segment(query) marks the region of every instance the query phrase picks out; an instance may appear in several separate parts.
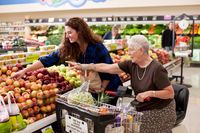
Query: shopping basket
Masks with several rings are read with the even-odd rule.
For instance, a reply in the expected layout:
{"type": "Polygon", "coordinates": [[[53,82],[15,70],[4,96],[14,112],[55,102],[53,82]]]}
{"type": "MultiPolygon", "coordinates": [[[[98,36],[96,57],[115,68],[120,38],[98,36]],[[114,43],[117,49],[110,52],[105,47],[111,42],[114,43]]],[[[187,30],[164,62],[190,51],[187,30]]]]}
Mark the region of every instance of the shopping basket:
{"type": "Polygon", "coordinates": [[[95,104],[93,105],[81,102],[82,101],[73,101],[73,99],[69,99],[68,97],[70,93],[77,91],[78,90],[72,90],[71,92],[67,92],[66,94],[61,95],[60,94],[56,100],[56,113],[59,130],[59,133],[69,133],[67,132],[74,133],[105,133],[105,129],[108,124],[113,123],[114,123],[116,115],[120,113],[118,108],[115,106],[110,105],[105,103],[101,103],[95,102],[95,104]],[[102,112],[102,108],[107,110],[102,112]]]}

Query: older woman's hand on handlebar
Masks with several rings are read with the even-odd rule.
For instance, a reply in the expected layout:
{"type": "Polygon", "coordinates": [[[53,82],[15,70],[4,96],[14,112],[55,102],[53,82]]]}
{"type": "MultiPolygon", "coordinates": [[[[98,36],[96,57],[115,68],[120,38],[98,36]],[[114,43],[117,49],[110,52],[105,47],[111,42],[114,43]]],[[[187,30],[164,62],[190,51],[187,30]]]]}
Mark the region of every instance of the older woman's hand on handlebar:
{"type": "Polygon", "coordinates": [[[137,94],[136,99],[137,101],[142,102],[147,102],[151,100],[151,94],[152,96],[151,91],[147,91],[145,92],[144,92],[137,94]]]}

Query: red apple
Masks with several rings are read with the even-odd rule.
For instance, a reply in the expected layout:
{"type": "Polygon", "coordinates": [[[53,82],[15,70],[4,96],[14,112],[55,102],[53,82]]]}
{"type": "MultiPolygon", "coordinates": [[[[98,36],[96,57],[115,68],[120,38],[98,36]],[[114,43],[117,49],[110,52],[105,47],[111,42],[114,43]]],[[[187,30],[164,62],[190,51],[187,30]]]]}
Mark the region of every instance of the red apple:
{"type": "Polygon", "coordinates": [[[14,95],[14,96],[16,99],[20,97],[21,96],[20,93],[15,92],[14,95]]]}
{"type": "Polygon", "coordinates": [[[49,98],[50,96],[50,94],[48,90],[44,90],[46,91],[43,91],[45,98],[49,98]]]}
{"type": "Polygon", "coordinates": [[[22,79],[20,79],[19,82],[21,87],[24,87],[25,85],[25,81],[22,79]]]}
{"type": "Polygon", "coordinates": [[[30,89],[31,85],[30,82],[25,82],[25,87],[26,89],[30,89]]]}
{"type": "Polygon", "coordinates": [[[50,99],[48,98],[46,99],[45,99],[44,103],[46,104],[44,105],[50,104],[50,99]]]}
{"type": "Polygon", "coordinates": [[[42,99],[37,99],[37,104],[40,106],[42,106],[44,103],[42,99]]]}
{"type": "Polygon", "coordinates": [[[28,108],[27,110],[29,114],[29,116],[34,116],[34,110],[32,108],[28,108]]]}
{"type": "Polygon", "coordinates": [[[37,99],[36,98],[32,98],[33,104],[34,106],[37,105],[37,99]]]}
{"type": "Polygon", "coordinates": [[[29,99],[31,97],[29,93],[27,92],[23,92],[22,95],[24,98],[29,99]]]}
{"type": "Polygon", "coordinates": [[[36,120],[39,120],[43,118],[43,115],[41,114],[37,114],[36,116],[36,120]]]}
{"type": "Polygon", "coordinates": [[[47,85],[43,84],[45,85],[42,85],[42,90],[47,90],[47,85]]]}
{"type": "Polygon", "coordinates": [[[7,67],[6,66],[2,66],[1,69],[2,73],[6,73],[7,71],[7,67]]]}
{"type": "Polygon", "coordinates": [[[50,105],[48,105],[46,106],[47,112],[51,112],[52,110],[50,105]]]}
{"type": "Polygon", "coordinates": [[[8,85],[12,85],[13,83],[13,79],[7,78],[6,81],[7,86],[8,85]]]}
{"type": "Polygon", "coordinates": [[[2,87],[6,86],[6,82],[1,82],[0,85],[0,87],[2,87]]]}
{"type": "Polygon", "coordinates": [[[60,93],[59,92],[59,89],[58,88],[54,88],[55,95],[56,94],[60,93]]]}
{"type": "Polygon", "coordinates": [[[29,108],[28,107],[26,103],[24,102],[21,103],[22,109],[22,110],[25,109],[29,108]]]}
{"type": "Polygon", "coordinates": [[[14,90],[15,93],[17,93],[21,94],[22,91],[21,90],[19,87],[15,87],[14,90]]]}
{"type": "Polygon", "coordinates": [[[33,91],[30,89],[26,89],[26,93],[27,91],[29,94],[33,91]]]}
{"type": "Polygon", "coordinates": [[[25,102],[27,100],[22,96],[18,96],[20,97],[16,98],[17,102],[20,103],[25,102]]]}
{"type": "Polygon", "coordinates": [[[39,89],[37,84],[35,83],[33,83],[30,88],[32,90],[38,90],[39,89]]]}
{"type": "Polygon", "coordinates": [[[21,91],[24,92],[26,91],[26,88],[25,87],[21,87],[21,91]]]}
{"type": "Polygon", "coordinates": [[[44,106],[43,105],[40,109],[42,113],[46,113],[47,112],[47,108],[44,106]]]}
{"type": "Polygon", "coordinates": [[[28,81],[35,82],[37,80],[36,76],[32,75],[31,76],[30,75],[28,79],[30,80],[28,81]]]}
{"type": "Polygon", "coordinates": [[[51,97],[49,98],[50,102],[50,103],[54,103],[55,101],[55,97],[51,97]]]}
{"type": "Polygon", "coordinates": [[[31,99],[27,99],[29,100],[26,100],[26,103],[28,107],[32,107],[33,105],[33,101],[31,99]]]}
{"type": "Polygon", "coordinates": [[[17,63],[16,66],[18,69],[22,69],[24,67],[19,63],[17,63]]]}
{"type": "Polygon", "coordinates": [[[39,79],[35,82],[38,84],[42,84],[42,80],[40,79],[39,79]]]}
{"type": "Polygon", "coordinates": [[[48,90],[49,90],[54,88],[53,83],[52,85],[51,83],[47,85],[48,90]]]}
{"type": "Polygon", "coordinates": [[[17,72],[18,71],[18,67],[13,66],[15,67],[12,68],[12,72],[17,72]]]}
{"type": "Polygon", "coordinates": [[[11,70],[7,70],[6,75],[9,76],[11,75],[12,71],[11,70]]]}
{"type": "Polygon", "coordinates": [[[37,98],[39,99],[43,99],[44,97],[44,93],[42,91],[38,91],[37,94],[37,98]]]}
{"type": "Polygon", "coordinates": [[[38,97],[37,96],[37,91],[33,90],[31,93],[31,97],[34,98],[38,97]]]}
{"type": "Polygon", "coordinates": [[[56,107],[54,103],[49,104],[51,105],[51,109],[54,110],[55,110],[55,106],[56,107]]]}
{"type": "Polygon", "coordinates": [[[35,106],[33,107],[34,113],[34,114],[38,114],[40,110],[41,109],[37,106],[35,106]]]}
{"type": "Polygon", "coordinates": [[[29,114],[27,110],[22,110],[21,113],[23,117],[24,118],[28,118],[29,114]]]}
{"type": "Polygon", "coordinates": [[[10,91],[14,91],[15,86],[13,85],[9,85],[9,89],[10,91]]]}
{"type": "Polygon", "coordinates": [[[42,84],[38,83],[37,86],[38,86],[38,90],[41,90],[42,88],[42,84]]]}
{"type": "Polygon", "coordinates": [[[14,81],[13,84],[15,87],[20,87],[20,82],[18,81],[14,81]]]}
{"type": "Polygon", "coordinates": [[[51,89],[53,89],[57,87],[57,84],[55,83],[52,84],[53,88],[51,89]]]}
{"type": "Polygon", "coordinates": [[[38,73],[37,76],[38,79],[40,79],[44,76],[43,75],[42,73],[38,73]]]}

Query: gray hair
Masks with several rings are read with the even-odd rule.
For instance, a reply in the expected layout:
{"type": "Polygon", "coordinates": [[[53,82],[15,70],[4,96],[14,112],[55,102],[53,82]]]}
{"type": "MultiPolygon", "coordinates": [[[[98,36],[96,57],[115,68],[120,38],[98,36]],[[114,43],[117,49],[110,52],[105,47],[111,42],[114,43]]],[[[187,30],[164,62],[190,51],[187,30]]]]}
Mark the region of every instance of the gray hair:
{"type": "Polygon", "coordinates": [[[128,43],[128,47],[131,48],[138,49],[139,48],[143,48],[144,49],[144,53],[147,54],[148,54],[149,46],[149,42],[147,38],[145,36],[141,35],[135,35],[133,36],[129,39],[127,43],[128,43]]]}

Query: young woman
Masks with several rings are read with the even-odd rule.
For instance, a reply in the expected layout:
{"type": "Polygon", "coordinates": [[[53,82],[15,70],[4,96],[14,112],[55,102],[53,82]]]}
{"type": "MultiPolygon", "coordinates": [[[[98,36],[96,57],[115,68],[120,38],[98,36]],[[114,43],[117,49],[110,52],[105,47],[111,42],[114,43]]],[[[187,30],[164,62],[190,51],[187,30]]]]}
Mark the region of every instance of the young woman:
{"type": "MultiPolygon", "coordinates": [[[[65,28],[64,37],[59,49],[56,51],[46,56],[41,57],[38,61],[33,64],[29,67],[22,70],[16,73],[14,77],[19,78],[23,76],[26,72],[38,69],[44,67],[48,67],[56,64],[65,63],[65,61],[75,61],[79,63],[89,64],[90,63],[105,63],[112,64],[113,62],[106,47],[103,45],[101,37],[98,36],[92,32],[90,28],[84,20],[80,18],[76,17],[69,19],[65,24],[65,28]]],[[[103,73],[99,72],[99,75],[101,79],[102,83],[101,87],[99,91],[110,90],[116,91],[119,85],[122,85],[121,81],[118,75],[108,74],[107,72],[103,73]]],[[[111,104],[115,104],[116,100],[115,98],[115,102],[111,104]]]]}

